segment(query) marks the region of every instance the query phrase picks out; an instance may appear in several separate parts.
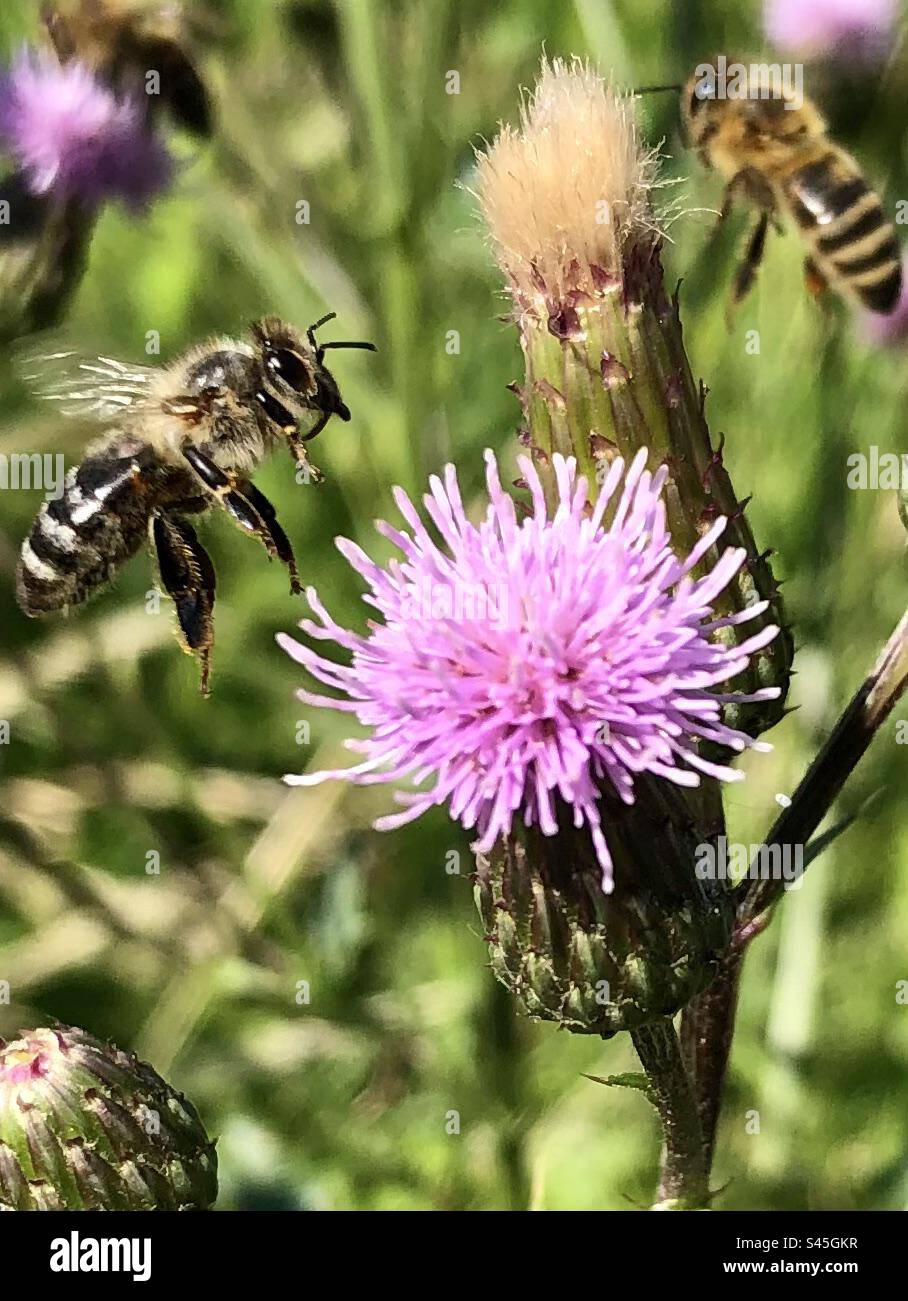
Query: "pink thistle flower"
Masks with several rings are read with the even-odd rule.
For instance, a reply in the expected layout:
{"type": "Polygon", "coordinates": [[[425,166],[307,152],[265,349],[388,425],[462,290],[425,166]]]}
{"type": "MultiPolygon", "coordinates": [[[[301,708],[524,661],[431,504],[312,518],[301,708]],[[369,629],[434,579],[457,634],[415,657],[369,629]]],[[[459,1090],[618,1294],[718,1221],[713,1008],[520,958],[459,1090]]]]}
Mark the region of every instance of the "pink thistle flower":
{"type": "Polygon", "coordinates": [[[898,0],[764,0],[764,27],[769,38],[780,50],[815,55],[835,55],[853,61],[875,58],[884,53],[889,43],[897,16],[898,0]]]}
{"type": "MultiPolygon", "coordinates": [[[[713,618],[711,605],[746,560],[744,549],[726,549],[710,573],[696,580],[691,573],[721,535],[727,521],[718,519],[683,561],[672,552],[661,493],[668,469],[649,474],[643,449],[626,472],[621,459],[612,464],[595,506],[587,505],[587,480],[577,476],[574,458],[553,457],[559,500],[551,518],[532,460],[521,456],[519,466],[532,496],[533,512],[523,521],[500,484],[495,456],[485,452],[489,507],[478,528],[466,519],[454,466],[431,478],[424,506],[444,545],[437,545],[405,492],[395,489],[395,500],[411,534],[379,521],[377,528],[404,556],[382,570],[348,539],[337,539],[338,548],[371,589],[363,599],[383,615],[363,636],[338,626],[310,587],[306,596],[316,619],[300,623],[308,638],[335,643],[353,656],[349,667],[332,661],[285,635],[277,640],[315,679],[339,692],[345,700],[300,690],[301,702],[351,712],[372,735],[346,744],[366,758],[351,768],[285,778],[290,784],[309,785],[336,778],[363,784],[435,781],[427,790],[397,792],[404,811],[378,819],[374,827],[385,831],[410,821],[434,805],[448,804],[451,817],[479,834],[475,850],[487,853],[519,815],[549,836],[558,832],[557,801],[572,807],[574,824],[589,826],[607,892],[611,889],[611,860],[601,825],[599,795],[605,785],[630,805],[636,775],[648,772],[685,786],[699,785],[699,772],[730,781],[743,775],[698,754],[698,739],[740,750],[759,743],[722,723],[722,702],[746,698],[714,691],[745,668],[750,654],[774,639],[774,625],[735,647],[710,639],[716,630],[755,617],[767,607],[764,601],[730,618],[713,618]],[[614,516],[606,527],[603,513],[616,497],[614,516]]],[[[775,696],[777,688],[766,688],[754,699],[775,696]]]]}
{"type": "Polygon", "coordinates": [[[61,65],[50,55],[25,48],[19,53],[9,70],[0,75],[0,140],[22,172],[30,190],[37,195],[51,194],[62,200],[76,198],[93,207],[109,199],[120,199],[133,209],[142,209],[169,182],[173,169],[170,154],[148,126],[141,102],[134,95],[119,96],[99,81],[87,67],[75,60],[61,65]]]}

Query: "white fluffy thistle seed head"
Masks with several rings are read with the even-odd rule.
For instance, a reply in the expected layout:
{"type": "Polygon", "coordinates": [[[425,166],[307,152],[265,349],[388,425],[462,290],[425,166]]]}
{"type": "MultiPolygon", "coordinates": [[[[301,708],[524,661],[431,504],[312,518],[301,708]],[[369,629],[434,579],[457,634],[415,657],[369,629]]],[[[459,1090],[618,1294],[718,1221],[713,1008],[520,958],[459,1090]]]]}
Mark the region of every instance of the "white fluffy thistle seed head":
{"type": "Polygon", "coordinates": [[[477,197],[490,232],[496,256],[516,300],[523,305],[562,303],[578,291],[592,294],[603,288],[603,280],[621,280],[631,247],[641,241],[650,246],[660,233],[658,220],[651,209],[650,192],[657,183],[658,149],[645,149],[638,139],[632,96],[620,95],[583,60],[544,59],[535,89],[523,99],[519,129],[504,124],[494,142],[477,157],[477,197]]]}

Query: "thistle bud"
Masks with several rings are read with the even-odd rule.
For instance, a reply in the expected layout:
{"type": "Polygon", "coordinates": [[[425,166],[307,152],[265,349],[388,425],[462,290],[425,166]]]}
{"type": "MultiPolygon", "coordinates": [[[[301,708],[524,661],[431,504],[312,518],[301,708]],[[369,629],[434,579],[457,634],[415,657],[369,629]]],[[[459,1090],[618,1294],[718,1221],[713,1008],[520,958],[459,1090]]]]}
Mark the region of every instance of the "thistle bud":
{"type": "MultiPolygon", "coordinates": [[[[588,478],[602,481],[617,456],[629,462],[642,447],[669,470],[665,498],[671,537],[681,552],[690,552],[720,515],[729,520],[724,542],[743,549],[747,560],[714,607],[718,616],[732,616],[759,603],[768,603],[754,626],[785,625],[777,588],[765,556],[759,550],[723,462],[722,447],[712,445],[704,413],[704,390],[695,384],[684,348],[677,301],[665,293],[660,255],[662,236],[651,193],[659,185],[657,153],[640,148],[631,99],[618,96],[586,65],[543,61],[539,83],[522,108],[520,130],[505,126],[478,164],[478,197],[509,292],[525,358],[525,378],[517,388],[523,403],[527,437],[552,500],[555,485],[548,467],[555,452],[573,455],[588,478]]],[[[728,704],[727,722],[756,736],[781,718],[792,656],[791,638],[784,632],[754,657],[734,686],[746,697],[767,687],[781,688],[777,696],[728,704]]],[[[740,636],[733,623],[717,634],[732,643],[740,636]]],[[[704,564],[716,561],[715,549],[705,555],[704,564]]]]}
{"type": "Polygon", "coordinates": [[[0,1039],[0,1210],[163,1210],[206,1209],[217,1196],[217,1157],[193,1105],[167,1085],[149,1065],[75,1027],[35,1028],[9,1044],[0,1039]]]}
{"type": "Polygon", "coordinates": [[[557,1023],[573,1032],[610,1036],[620,1030],[633,1030],[661,1016],[671,1016],[709,984],[730,935],[732,904],[722,882],[698,879],[692,869],[699,835],[675,786],[648,777],[638,782],[635,803],[629,806],[604,797],[614,889],[605,895],[589,838],[565,822],[555,839],[523,833],[477,859],[474,893],[489,944],[491,970],[531,1016],[557,1023]],[[650,852],[640,855],[639,844],[646,843],[650,852]]]}

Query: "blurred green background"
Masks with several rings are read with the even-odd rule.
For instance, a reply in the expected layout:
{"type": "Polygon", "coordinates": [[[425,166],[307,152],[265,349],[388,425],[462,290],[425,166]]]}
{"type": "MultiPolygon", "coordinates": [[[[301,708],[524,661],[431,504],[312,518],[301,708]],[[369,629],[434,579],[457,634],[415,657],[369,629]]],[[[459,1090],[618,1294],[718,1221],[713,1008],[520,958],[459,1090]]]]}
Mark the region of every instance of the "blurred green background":
{"type": "MultiPolygon", "coordinates": [[[[10,721],[10,744],[0,747],[0,976],[12,989],[0,1034],[58,1017],[133,1048],[193,1099],[219,1144],[223,1207],[617,1208],[649,1204],[656,1176],[657,1126],[642,1098],[582,1078],[632,1068],[630,1041],[575,1038],[521,1018],[491,977],[471,896],[467,839],[441,812],[393,835],[369,830],[391,799],[383,788],[287,790],[280,774],[338,762],[343,719],[295,703],[301,673],[273,644],[303,614],[281,571],[223,518],[210,518],[203,533],[220,575],[212,700],[198,698],[194,664],[178,652],[169,611],[145,612],[154,572],[143,554],[102,597],[64,622],[29,623],[13,602],[14,560],[41,493],[3,492],[0,507],[0,718],[10,721]]],[[[110,209],[99,223],[87,274],[59,336],[80,349],[144,360],[146,331],[160,331],[163,358],[269,310],[304,326],[329,309],[339,314],[323,337],[375,339],[380,354],[335,353],[333,367],[354,420],[332,424],[313,448],[325,485],[297,486],[289,458],[276,456],[257,476],[294,542],[304,580],[315,583],[341,622],[363,625],[359,582],[332,546],[339,532],[386,556],[370,521],[393,516],[392,484],[419,491],[429,471],[456,457],[466,489],[479,491],[483,446],[515,456],[519,404],[505,386],[522,374],[516,333],[501,320],[507,306],[469,194],[473,148],[515,113],[541,53],[589,55],[622,86],[676,79],[718,48],[764,54],[759,6],[672,0],[335,0],[224,0],[190,5],[198,58],[217,104],[218,136],[204,149],[182,142],[186,167],[175,190],[139,222],[110,209]],[[298,201],[310,203],[310,224],[296,224],[298,201]],[[448,72],[459,72],[459,94],[445,93],[448,72]]],[[[844,458],[855,449],[904,450],[908,350],[875,347],[849,312],[807,298],[795,238],[774,238],[756,290],[727,329],[726,293],[743,219],[705,256],[712,215],[700,210],[674,223],[666,260],[669,284],[683,277],[682,313],[691,365],[710,387],[708,414],[762,545],[773,547],[799,644],[792,714],[773,732],[774,754],[749,757],[749,780],[729,794],[730,835],[749,842],[765,830],[903,610],[908,566],[893,493],[848,491],[844,458]],[[746,351],[746,331],[757,329],[760,354],[746,351]]],[[[749,958],[714,1181],[727,1208],[904,1207],[908,1202],[908,1007],[896,997],[908,974],[908,825],[902,749],[891,721],[839,805],[843,813],[879,789],[877,804],[811,871],[749,958]]],[[[872,87],[832,66],[808,67],[807,86],[892,204],[908,192],[908,67],[896,55],[872,87]]],[[[64,451],[69,465],[93,430],[61,422],[7,377],[0,407],[0,452],[64,451]]],[[[666,141],[668,175],[684,175],[687,209],[717,209],[721,190],[679,144],[676,101],[663,95],[641,109],[646,137],[666,141]]],[[[6,0],[0,22],[4,50],[34,29],[36,5],[6,0]]]]}

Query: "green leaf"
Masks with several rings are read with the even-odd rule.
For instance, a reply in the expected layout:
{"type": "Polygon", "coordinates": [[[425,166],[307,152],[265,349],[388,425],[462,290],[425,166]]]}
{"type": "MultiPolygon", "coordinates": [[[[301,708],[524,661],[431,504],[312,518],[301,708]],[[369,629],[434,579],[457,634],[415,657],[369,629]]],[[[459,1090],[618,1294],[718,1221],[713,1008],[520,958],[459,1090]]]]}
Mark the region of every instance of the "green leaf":
{"type": "Polygon", "coordinates": [[[585,1078],[609,1087],[627,1088],[641,1092],[654,1107],[657,1105],[647,1076],[641,1072],[627,1072],[603,1077],[584,1073],[585,1078]]]}
{"type": "Polygon", "coordinates": [[[881,790],[876,790],[852,813],[844,817],[825,832],[813,838],[805,848],[803,865],[805,868],[854,823],[868,812],[878,801],[882,793],[881,790]]]}

